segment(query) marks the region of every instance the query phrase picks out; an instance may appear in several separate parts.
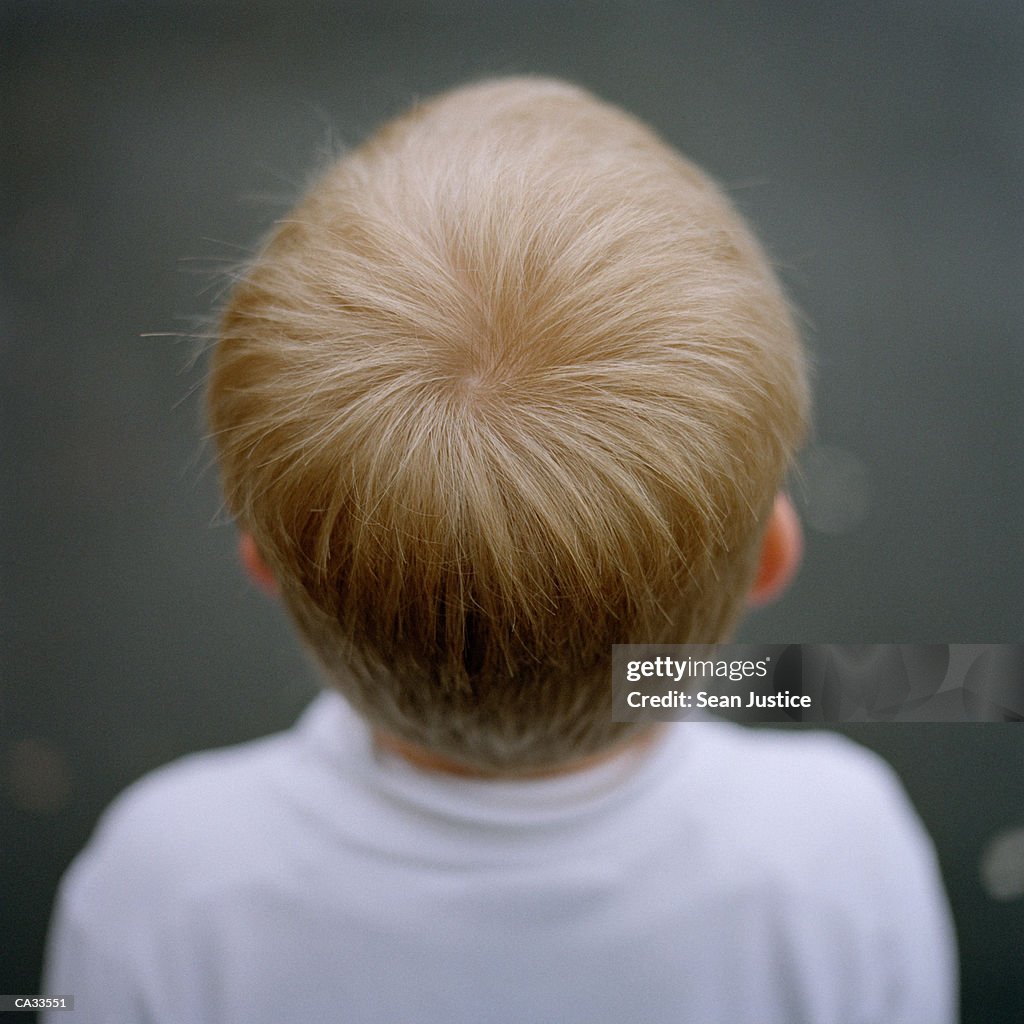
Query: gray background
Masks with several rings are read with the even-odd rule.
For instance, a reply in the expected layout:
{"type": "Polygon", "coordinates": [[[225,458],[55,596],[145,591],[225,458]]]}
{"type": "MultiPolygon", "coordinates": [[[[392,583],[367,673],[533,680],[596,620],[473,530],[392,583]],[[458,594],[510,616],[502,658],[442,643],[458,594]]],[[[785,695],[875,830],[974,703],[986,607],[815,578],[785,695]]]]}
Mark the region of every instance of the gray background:
{"type": "MultiPolygon", "coordinates": [[[[0,151],[4,192],[0,330],[2,432],[0,498],[0,992],[33,991],[55,881],[115,792],[145,771],[189,750],[245,739],[288,724],[316,686],[278,611],[242,581],[200,435],[201,337],[216,305],[221,279],[288,204],[326,153],[359,137],[412,98],[485,74],[537,71],[569,77],[637,113],[720,179],[760,232],[802,312],[816,367],[816,429],[794,492],[808,525],[807,564],[787,600],[748,619],[738,639],[753,642],[1016,641],[1023,632],[1020,457],[1024,103],[1024,10],[1018,2],[621,4],[533,2],[135,3],[21,2],[0,7],[0,151]]],[[[1024,726],[881,726],[847,728],[896,764],[936,839],[961,934],[966,1021],[1018,1020],[1024,1006],[1024,899],[991,900],[980,882],[979,861],[995,833],[1024,826],[1024,726]]]]}

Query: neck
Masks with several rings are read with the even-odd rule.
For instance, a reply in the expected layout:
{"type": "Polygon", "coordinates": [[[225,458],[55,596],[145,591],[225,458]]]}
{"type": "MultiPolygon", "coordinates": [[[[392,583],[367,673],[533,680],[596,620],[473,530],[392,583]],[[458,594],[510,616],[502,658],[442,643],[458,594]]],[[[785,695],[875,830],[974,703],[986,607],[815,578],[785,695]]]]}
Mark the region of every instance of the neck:
{"type": "Polygon", "coordinates": [[[639,752],[649,747],[665,727],[656,725],[604,751],[551,767],[510,772],[486,771],[410,742],[382,730],[373,729],[373,740],[378,749],[397,756],[422,771],[475,779],[537,779],[561,776],[588,769],[609,761],[629,751],[639,752]]]}

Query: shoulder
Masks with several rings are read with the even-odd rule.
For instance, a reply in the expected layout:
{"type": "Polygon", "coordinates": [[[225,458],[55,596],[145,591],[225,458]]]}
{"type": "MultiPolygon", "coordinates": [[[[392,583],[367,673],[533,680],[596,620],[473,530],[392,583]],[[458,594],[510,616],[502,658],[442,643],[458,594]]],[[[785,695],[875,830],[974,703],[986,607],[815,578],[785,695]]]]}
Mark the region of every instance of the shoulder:
{"type": "Polygon", "coordinates": [[[721,722],[695,726],[703,732],[696,746],[699,753],[700,770],[706,775],[711,785],[741,801],[764,803],[767,797],[777,813],[788,811],[799,813],[803,807],[820,813],[824,807],[841,808],[847,818],[876,813],[880,806],[898,805],[901,814],[907,807],[899,777],[882,757],[838,734],[825,731],[757,729],[721,722]]]}
{"type": "Polygon", "coordinates": [[[852,994],[850,1006],[860,1004],[867,1020],[945,1021],[954,1019],[956,966],[954,931],[934,849],[896,773],[881,757],[836,733],[751,729],[729,723],[710,723],[692,735],[691,795],[700,792],[695,829],[702,838],[704,857],[727,898],[742,901],[750,920],[760,919],[777,944],[787,945],[823,992],[828,978],[852,994]],[[867,1005],[880,1007],[873,1016],[867,1005]]]}
{"type": "Polygon", "coordinates": [[[317,699],[295,727],[285,732],[230,748],[189,755],[145,776],[123,792],[101,817],[92,837],[63,877],[51,921],[45,970],[52,991],[76,991],[88,1020],[206,1020],[206,1013],[180,1000],[203,994],[202,974],[216,950],[232,949],[244,958],[254,921],[264,921],[282,891],[309,891],[308,875],[323,854],[334,850],[330,825],[350,808],[352,788],[344,784],[353,736],[337,703],[326,696],[317,699]]]}
{"type": "Polygon", "coordinates": [[[919,871],[934,872],[934,854],[929,840],[895,772],[881,757],[836,733],[756,729],[718,722],[684,727],[694,729],[690,797],[695,794],[709,834],[722,846],[721,856],[750,877],[766,873],[777,887],[821,894],[844,892],[856,898],[855,890],[877,889],[910,863],[919,871]]]}
{"type": "Polygon", "coordinates": [[[281,841],[282,814],[287,813],[287,796],[293,777],[303,769],[293,733],[284,733],[234,747],[189,755],[148,774],[126,789],[103,814],[86,848],[78,856],[62,881],[61,900],[84,917],[128,924],[137,916],[159,914],[161,908],[199,900],[223,887],[260,873],[281,841]]]}

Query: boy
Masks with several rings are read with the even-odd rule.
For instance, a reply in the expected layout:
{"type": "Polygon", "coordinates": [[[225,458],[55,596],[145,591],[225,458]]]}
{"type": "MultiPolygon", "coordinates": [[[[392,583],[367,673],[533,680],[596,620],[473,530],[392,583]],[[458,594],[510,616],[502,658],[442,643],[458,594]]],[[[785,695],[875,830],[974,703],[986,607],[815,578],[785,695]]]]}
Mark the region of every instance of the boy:
{"type": "Polygon", "coordinates": [[[756,733],[720,722],[665,729],[610,721],[611,644],[724,641],[746,602],[778,594],[798,562],[800,530],[780,487],[806,423],[804,358],[785,301],[757,243],[714,185],[634,119],[561,82],[517,78],[471,86],[418,106],[333,167],[275,232],[230,297],[212,367],[208,402],[228,502],[242,529],[242,558],[256,581],[279,594],[329,685],[293,731],[236,749],[191,757],[142,781],[119,800],[64,883],[54,931],[47,991],[75,993],[78,1020],[452,1022],[943,1022],[953,1019],[953,951],[948,917],[930,847],[889,770],[835,736],[756,733]]]}

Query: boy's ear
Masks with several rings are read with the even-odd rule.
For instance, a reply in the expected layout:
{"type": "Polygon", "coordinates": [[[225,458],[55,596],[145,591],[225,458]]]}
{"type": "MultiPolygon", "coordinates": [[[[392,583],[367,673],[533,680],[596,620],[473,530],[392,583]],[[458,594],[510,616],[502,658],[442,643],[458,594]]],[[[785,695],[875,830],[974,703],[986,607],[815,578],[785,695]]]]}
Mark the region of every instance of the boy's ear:
{"type": "Polygon", "coordinates": [[[774,507],[763,535],[759,567],[747,599],[749,605],[758,606],[772,602],[780,596],[793,579],[801,561],[803,550],[803,532],[799,519],[790,499],[785,493],[781,492],[776,496],[774,507]]]}
{"type": "Polygon", "coordinates": [[[251,534],[243,530],[239,536],[239,555],[244,568],[251,581],[261,590],[268,595],[276,597],[279,593],[279,586],[274,576],[261,555],[251,534]]]}

